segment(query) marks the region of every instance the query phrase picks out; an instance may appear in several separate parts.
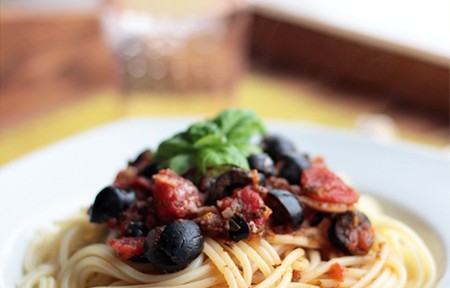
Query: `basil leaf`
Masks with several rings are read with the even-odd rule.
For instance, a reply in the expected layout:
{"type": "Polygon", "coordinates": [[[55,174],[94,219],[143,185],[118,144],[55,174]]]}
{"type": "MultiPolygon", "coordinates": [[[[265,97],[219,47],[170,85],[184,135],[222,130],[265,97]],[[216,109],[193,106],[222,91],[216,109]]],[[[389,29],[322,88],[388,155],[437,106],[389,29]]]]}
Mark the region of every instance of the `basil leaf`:
{"type": "Polygon", "coordinates": [[[178,154],[183,153],[190,153],[193,149],[192,144],[184,139],[183,135],[182,134],[178,134],[173,137],[169,139],[162,142],[159,146],[155,156],[156,160],[166,160],[178,154]]]}
{"type": "Polygon", "coordinates": [[[206,147],[208,146],[210,147],[219,146],[226,143],[226,138],[222,135],[207,135],[197,140],[193,145],[196,148],[206,147]]]}
{"type": "Polygon", "coordinates": [[[171,138],[164,141],[160,144],[155,154],[154,158],[160,168],[170,168],[179,174],[183,174],[192,168],[196,168],[199,173],[205,173],[208,168],[224,165],[230,165],[248,169],[247,156],[253,153],[260,151],[259,147],[250,143],[251,137],[264,134],[266,130],[263,124],[256,114],[250,110],[229,109],[224,111],[212,120],[201,121],[193,124],[184,132],[175,135],[171,138]]]}
{"type": "Polygon", "coordinates": [[[266,132],[264,125],[254,112],[250,110],[244,110],[230,109],[224,111],[220,114],[213,120],[221,130],[223,134],[227,137],[228,141],[237,141],[239,142],[244,141],[248,141],[250,137],[256,134],[265,134],[266,132]]]}
{"type": "Polygon", "coordinates": [[[177,174],[182,175],[188,171],[190,170],[194,163],[194,159],[193,155],[187,154],[180,154],[171,158],[163,164],[164,167],[168,167],[175,171],[177,174]]]}
{"type": "Polygon", "coordinates": [[[246,157],[250,156],[252,154],[261,152],[261,148],[248,142],[242,142],[240,143],[235,143],[235,145],[239,152],[245,156],[246,157]]]}
{"type": "Polygon", "coordinates": [[[192,143],[194,143],[198,141],[198,140],[210,135],[217,136],[223,136],[222,132],[219,128],[214,122],[209,121],[205,121],[197,122],[189,127],[185,134],[186,139],[192,143]]]}
{"type": "Polygon", "coordinates": [[[208,168],[226,164],[231,165],[237,166],[245,169],[249,169],[248,163],[246,157],[242,155],[239,151],[236,146],[232,145],[224,145],[224,146],[213,148],[206,148],[201,150],[198,156],[198,160],[197,165],[201,172],[206,171],[208,168]]]}

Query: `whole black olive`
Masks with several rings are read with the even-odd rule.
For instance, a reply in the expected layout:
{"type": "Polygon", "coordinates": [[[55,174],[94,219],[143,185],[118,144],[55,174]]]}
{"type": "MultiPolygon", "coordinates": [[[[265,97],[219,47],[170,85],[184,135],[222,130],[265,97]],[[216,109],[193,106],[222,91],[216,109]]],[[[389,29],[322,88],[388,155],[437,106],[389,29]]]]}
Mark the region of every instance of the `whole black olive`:
{"type": "Polygon", "coordinates": [[[105,188],[99,192],[95,199],[94,203],[89,212],[90,222],[97,223],[101,223],[105,222],[110,218],[115,218],[122,212],[130,207],[135,201],[136,197],[134,192],[128,192],[121,188],[113,185],[112,185],[105,188]]]}
{"type": "Polygon", "coordinates": [[[239,187],[245,186],[252,183],[252,180],[248,171],[244,170],[240,168],[232,168],[219,176],[214,183],[208,190],[208,197],[207,204],[216,205],[216,201],[221,199],[232,194],[233,190],[239,187]]]}
{"type": "Polygon", "coordinates": [[[250,233],[250,228],[248,224],[245,219],[237,215],[233,215],[233,217],[232,218],[228,220],[229,228],[228,233],[228,237],[232,240],[236,242],[237,242],[248,237],[250,233]]]}
{"type": "Polygon", "coordinates": [[[373,244],[375,235],[373,229],[369,220],[365,214],[359,211],[350,211],[336,215],[329,229],[328,234],[330,240],[336,248],[350,255],[366,255],[373,244]]]}
{"type": "Polygon", "coordinates": [[[304,219],[304,209],[303,205],[300,201],[297,196],[288,191],[280,189],[271,189],[267,194],[265,200],[266,205],[273,211],[270,217],[271,217],[274,225],[282,225],[290,223],[294,229],[298,228],[304,219]]]}
{"type": "Polygon", "coordinates": [[[307,155],[298,153],[290,153],[284,155],[280,157],[279,165],[277,162],[278,172],[278,176],[284,178],[292,185],[300,185],[300,182],[302,171],[310,166],[310,161],[307,155]]]}
{"type": "Polygon", "coordinates": [[[296,149],[293,143],[285,137],[277,135],[271,135],[264,137],[262,143],[261,143],[263,151],[265,152],[272,158],[274,162],[278,161],[282,155],[295,152],[297,150],[296,149]]]}
{"type": "Polygon", "coordinates": [[[144,254],[150,262],[162,271],[172,273],[183,269],[197,257],[202,252],[204,243],[204,239],[201,233],[199,226],[191,220],[183,220],[179,219],[166,226],[156,227],[148,232],[144,246],[144,254]]]}
{"type": "Polygon", "coordinates": [[[274,163],[272,159],[265,153],[257,153],[249,156],[247,160],[251,169],[256,169],[257,171],[266,175],[272,175],[274,172],[274,163]]]}

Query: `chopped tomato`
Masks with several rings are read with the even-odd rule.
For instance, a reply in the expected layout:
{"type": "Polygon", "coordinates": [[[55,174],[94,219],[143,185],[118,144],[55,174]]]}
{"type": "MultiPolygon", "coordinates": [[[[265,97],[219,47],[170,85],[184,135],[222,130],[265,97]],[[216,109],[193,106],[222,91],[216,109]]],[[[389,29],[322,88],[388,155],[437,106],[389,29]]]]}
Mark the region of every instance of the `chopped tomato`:
{"type": "Polygon", "coordinates": [[[337,263],[335,263],[331,265],[329,269],[326,273],[329,277],[337,281],[342,282],[344,281],[345,275],[345,271],[341,264],[337,263]]]}
{"type": "Polygon", "coordinates": [[[304,170],[301,177],[301,184],[306,196],[318,201],[332,203],[353,204],[357,202],[360,196],[355,192],[353,188],[345,184],[338,176],[328,169],[328,167],[324,164],[319,162],[304,170]]]}
{"type": "Polygon", "coordinates": [[[239,213],[243,215],[247,222],[253,221],[256,227],[259,228],[263,226],[265,222],[269,217],[271,213],[270,208],[266,206],[261,196],[257,190],[252,186],[246,186],[244,187],[235,189],[231,197],[226,197],[218,201],[218,206],[221,211],[223,211],[228,208],[232,209],[230,210],[231,214],[239,213]]]}
{"type": "Polygon", "coordinates": [[[188,215],[194,212],[202,205],[199,193],[197,189],[192,182],[178,175],[168,168],[164,170],[160,170],[159,173],[154,175],[153,178],[155,182],[154,187],[153,195],[158,216],[161,221],[166,223],[179,218],[183,218],[188,215]]]}
{"type": "Polygon", "coordinates": [[[145,237],[122,237],[120,238],[112,239],[107,242],[108,245],[113,248],[116,252],[118,257],[124,260],[130,259],[134,256],[143,254],[144,246],[145,237]]]}

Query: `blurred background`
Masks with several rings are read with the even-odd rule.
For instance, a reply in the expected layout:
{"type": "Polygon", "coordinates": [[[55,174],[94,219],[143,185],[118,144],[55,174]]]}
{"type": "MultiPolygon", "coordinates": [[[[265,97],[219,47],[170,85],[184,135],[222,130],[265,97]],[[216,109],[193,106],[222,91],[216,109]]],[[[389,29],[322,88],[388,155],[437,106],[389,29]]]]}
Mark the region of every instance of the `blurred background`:
{"type": "Polygon", "coordinates": [[[133,116],[212,115],[227,107],[251,108],[263,117],[305,121],[362,131],[380,139],[396,137],[440,148],[449,146],[450,93],[449,88],[450,30],[450,0],[344,1],[320,0],[258,0],[248,1],[232,0],[112,1],[3,0],[0,5],[0,166],[38,148],[86,129],[121,118],[133,116]]]}

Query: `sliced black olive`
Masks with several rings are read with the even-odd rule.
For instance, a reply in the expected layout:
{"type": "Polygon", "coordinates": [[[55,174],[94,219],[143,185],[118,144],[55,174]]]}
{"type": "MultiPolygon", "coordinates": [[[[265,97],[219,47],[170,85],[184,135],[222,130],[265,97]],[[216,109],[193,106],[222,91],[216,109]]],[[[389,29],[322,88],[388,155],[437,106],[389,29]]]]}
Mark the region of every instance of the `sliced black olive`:
{"type": "Polygon", "coordinates": [[[232,165],[226,164],[222,164],[224,165],[213,166],[215,167],[209,167],[203,176],[199,181],[197,186],[201,192],[207,192],[214,184],[214,183],[219,176],[232,169],[238,167],[232,165]]]}
{"type": "Polygon", "coordinates": [[[201,233],[199,226],[191,220],[183,220],[179,219],[166,226],[156,227],[148,232],[144,246],[144,254],[150,262],[162,271],[171,273],[183,269],[197,257],[202,251],[204,243],[204,239],[201,233]]]}
{"type": "Polygon", "coordinates": [[[150,179],[152,178],[152,176],[158,173],[158,166],[156,162],[151,162],[145,166],[141,169],[138,173],[139,176],[143,176],[150,179]]]}
{"type": "Polygon", "coordinates": [[[267,193],[265,201],[266,205],[273,210],[271,217],[274,225],[280,225],[291,224],[294,229],[298,228],[304,219],[304,209],[303,205],[300,201],[297,196],[288,191],[280,189],[272,189],[267,193]]]}
{"type": "Polygon", "coordinates": [[[209,177],[206,176],[201,178],[197,185],[197,188],[202,192],[207,192],[213,185],[216,179],[209,177]]]}
{"type": "Polygon", "coordinates": [[[307,155],[298,153],[289,153],[281,156],[279,164],[277,162],[278,172],[278,176],[284,178],[292,185],[300,185],[300,182],[302,171],[310,166],[310,161],[307,155]]]}
{"type": "Polygon", "coordinates": [[[140,162],[145,161],[150,161],[152,154],[150,150],[148,149],[143,151],[136,157],[136,159],[128,162],[130,163],[127,163],[131,166],[137,166],[140,162]]]}
{"type": "Polygon", "coordinates": [[[370,249],[374,241],[374,232],[370,222],[366,215],[364,213],[357,211],[349,211],[341,214],[337,214],[333,220],[328,232],[329,239],[335,247],[344,252],[351,255],[366,255],[370,249]]]}
{"type": "Polygon", "coordinates": [[[188,220],[182,220],[180,221],[176,221],[168,225],[161,236],[160,241],[160,249],[164,251],[171,259],[174,263],[186,265],[196,258],[199,255],[203,248],[204,240],[199,227],[195,222],[188,220]]]}
{"type": "Polygon", "coordinates": [[[147,259],[151,263],[156,267],[163,272],[169,273],[170,272],[174,272],[183,269],[183,266],[173,262],[159,247],[159,240],[166,227],[167,226],[161,226],[153,229],[149,231],[146,237],[144,244],[144,254],[147,259]]]}
{"type": "Polygon", "coordinates": [[[216,201],[221,199],[232,194],[233,190],[239,187],[241,187],[252,183],[252,180],[248,171],[238,168],[232,168],[218,177],[212,186],[208,189],[207,194],[208,192],[208,197],[207,204],[212,204],[212,205],[216,204],[216,201]]]}
{"type": "Polygon", "coordinates": [[[239,168],[239,167],[234,165],[228,164],[223,164],[217,166],[209,167],[205,173],[205,175],[203,176],[209,177],[215,179],[226,172],[234,168],[239,168]]]}
{"type": "Polygon", "coordinates": [[[267,184],[266,178],[264,174],[260,173],[258,173],[259,183],[257,183],[261,186],[265,187],[267,184]]]}
{"type": "Polygon", "coordinates": [[[136,197],[134,192],[128,192],[116,186],[112,185],[105,188],[101,191],[97,195],[93,205],[89,211],[90,221],[96,223],[102,223],[107,221],[111,217],[115,218],[123,211],[129,208],[135,201],[136,197]]]}
{"type": "Polygon", "coordinates": [[[236,242],[237,242],[248,237],[250,233],[250,228],[248,224],[245,219],[237,215],[233,215],[233,217],[232,218],[228,220],[229,228],[228,233],[228,237],[232,240],[236,242]]]}
{"type": "Polygon", "coordinates": [[[282,155],[295,152],[297,150],[296,149],[293,143],[285,137],[277,135],[271,135],[264,137],[262,143],[261,142],[263,151],[267,153],[273,160],[275,163],[279,160],[282,155]]]}
{"type": "Polygon", "coordinates": [[[146,226],[145,223],[138,221],[130,221],[126,227],[125,232],[125,236],[131,236],[133,237],[144,236],[144,231],[146,230],[146,226]]]}
{"type": "Polygon", "coordinates": [[[327,217],[328,214],[318,211],[317,210],[310,221],[309,220],[309,225],[313,227],[319,225],[324,218],[327,217]]]}
{"type": "Polygon", "coordinates": [[[149,261],[145,255],[141,254],[140,255],[136,255],[128,259],[129,260],[133,262],[140,263],[142,263],[149,262],[149,261]]]}
{"type": "Polygon", "coordinates": [[[257,153],[249,156],[247,160],[251,169],[256,169],[257,171],[266,175],[272,175],[274,172],[274,163],[272,159],[265,153],[257,153]]]}

